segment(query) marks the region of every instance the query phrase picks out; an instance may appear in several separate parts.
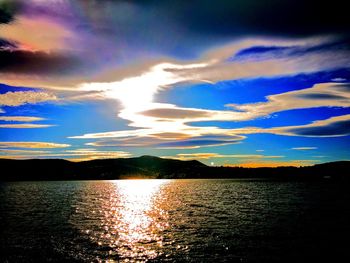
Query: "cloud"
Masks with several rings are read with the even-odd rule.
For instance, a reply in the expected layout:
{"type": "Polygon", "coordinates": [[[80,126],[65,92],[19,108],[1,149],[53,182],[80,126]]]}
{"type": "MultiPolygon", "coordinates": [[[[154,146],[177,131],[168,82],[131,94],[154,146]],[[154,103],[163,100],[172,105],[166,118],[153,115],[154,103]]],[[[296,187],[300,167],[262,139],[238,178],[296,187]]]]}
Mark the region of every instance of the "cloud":
{"type": "Polygon", "coordinates": [[[56,125],[44,124],[0,124],[0,128],[13,128],[20,129],[37,128],[46,128],[51,127],[56,125]]]}
{"type": "Polygon", "coordinates": [[[337,82],[347,82],[347,79],[343,78],[334,78],[330,81],[337,82]]]}
{"type": "MultiPolygon", "coordinates": [[[[92,0],[62,1],[6,0],[0,5],[1,15],[4,23],[0,29],[0,38],[15,45],[17,49],[14,53],[5,52],[1,68],[5,71],[0,77],[0,82],[15,85],[74,90],[81,85],[91,83],[119,83],[128,78],[142,75],[157,65],[164,63],[181,65],[203,63],[208,64],[202,68],[188,68],[168,69],[183,81],[194,82],[209,81],[213,82],[240,78],[294,74],[349,66],[347,49],[316,50],[309,49],[332,40],[328,37],[314,37],[334,35],[344,36],[346,43],[348,20],[340,16],[325,23],[324,19],[314,18],[310,19],[309,14],[313,12],[314,5],[283,0],[283,4],[275,0],[267,7],[257,1],[247,3],[243,1],[224,1],[214,8],[208,1],[192,1],[186,4],[148,1],[101,1],[97,4],[92,0]],[[256,47],[265,48],[275,47],[275,53],[265,59],[237,61],[227,61],[233,56],[243,50],[256,47]],[[276,56],[276,51],[288,47],[291,52],[282,57],[276,56]],[[305,53],[299,52],[297,56],[291,56],[292,51],[305,48],[305,53]],[[281,15],[271,14],[272,10],[280,10],[281,15]],[[293,10],[292,15],[286,15],[285,9],[293,10]],[[139,25],[143,25],[142,35],[139,25]],[[333,31],[328,28],[338,28],[333,31]]],[[[316,3],[326,18],[331,10],[346,14],[332,6],[316,3]]]]}
{"type": "Polygon", "coordinates": [[[40,121],[45,120],[47,119],[39,117],[23,116],[0,116],[0,121],[18,122],[25,122],[40,121]]]}
{"type": "Polygon", "coordinates": [[[19,106],[25,104],[33,104],[48,101],[53,101],[58,99],[55,95],[44,92],[24,91],[19,91],[17,92],[8,92],[4,94],[0,94],[0,106],[19,106]]]}
{"type": "MultiPolygon", "coordinates": [[[[148,120],[161,121],[175,122],[186,123],[194,122],[216,120],[221,121],[234,120],[232,121],[244,120],[249,117],[249,114],[235,111],[223,110],[212,110],[206,109],[186,108],[178,107],[172,104],[167,104],[153,103],[148,106],[152,109],[135,113],[139,116],[152,117],[152,119],[148,117],[148,120]]],[[[135,126],[139,126],[136,123],[135,126]]]]}
{"type": "MultiPolygon", "coordinates": [[[[36,117],[26,116],[0,116],[0,121],[15,122],[28,122],[45,120],[45,118],[36,117]]],[[[19,123],[14,124],[13,123],[9,124],[0,124],[0,128],[16,128],[20,129],[27,128],[45,128],[54,126],[56,125],[46,124],[37,124],[27,123],[23,123],[17,124],[19,123]]]]}
{"type": "Polygon", "coordinates": [[[0,38],[0,52],[5,51],[13,51],[17,49],[18,48],[15,44],[11,42],[0,38]]]}
{"type": "Polygon", "coordinates": [[[295,150],[302,150],[300,151],[309,150],[314,150],[319,148],[316,147],[294,147],[290,149],[295,150]]]}
{"type": "Polygon", "coordinates": [[[297,136],[312,137],[336,137],[350,135],[350,115],[344,115],[342,116],[334,117],[324,120],[319,121],[315,121],[312,123],[307,125],[293,126],[289,126],[278,128],[274,128],[270,129],[272,133],[287,135],[297,136]]]}
{"type": "Polygon", "coordinates": [[[227,136],[221,136],[217,135],[209,136],[192,136],[181,134],[168,134],[159,132],[159,134],[155,134],[147,136],[138,136],[127,138],[110,137],[112,139],[105,139],[95,142],[85,143],[89,146],[102,147],[149,147],[161,149],[192,149],[204,147],[217,146],[233,144],[239,143],[246,137],[237,135],[227,136]]]}
{"type": "MultiPolygon", "coordinates": [[[[209,35],[226,36],[250,34],[274,34],[294,36],[332,32],[339,32],[348,33],[347,29],[349,28],[350,24],[346,19],[346,6],[344,1],[338,0],[332,3],[313,0],[303,1],[295,1],[289,0],[285,1],[271,0],[268,6],[260,1],[220,1],[220,4],[213,6],[211,0],[196,0],[188,3],[175,5],[166,1],[159,7],[163,10],[172,10],[171,15],[173,15],[184,25],[191,25],[190,29],[198,34],[209,35]],[[330,18],[332,13],[338,15],[328,21],[321,19],[326,17],[330,18]],[[319,16],[310,16],[315,10],[316,5],[319,16]]],[[[149,1],[151,5],[156,3],[149,1]]]]}
{"type": "MultiPolygon", "coordinates": [[[[42,88],[58,89],[76,91],[77,89],[102,90],[108,91],[109,97],[115,96],[117,89],[122,95],[126,92],[123,86],[134,87],[140,92],[146,90],[161,91],[160,87],[172,87],[176,84],[182,82],[198,83],[205,82],[214,83],[219,81],[266,76],[292,75],[305,72],[314,72],[350,66],[350,62],[346,59],[350,53],[344,48],[314,51],[309,47],[318,46],[335,40],[329,37],[317,37],[302,39],[290,39],[262,37],[258,38],[242,38],[225,44],[207,47],[198,58],[192,59],[186,61],[177,59],[172,56],[160,55],[156,58],[139,59],[135,62],[123,66],[111,64],[107,65],[104,59],[90,56],[95,50],[90,50],[91,47],[79,44],[75,52],[52,53],[38,52],[31,53],[21,49],[16,52],[4,52],[10,62],[3,64],[4,71],[17,73],[15,77],[7,74],[0,75],[0,81],[12,85],[20,85],[34,86],[42,88]],[[252,59],[244,57],[237,60],[227,61],[233,56],[243,50],[257,46],[268,46],[287,47],[293,50],[302,49],[306,51],[297,55],[286,54],[282,56],[273,53],[268,57],[252,59]],[[38,66],[33,67],[27,66],[31,63],[38,66]],[[47,76],[49,74],[55,74],[55,78],[47,76]],[[141,89],[139,85],[148,86],[141,89]],[[39,72],[45,76],[38,76],[39,72]],[[34,72],[37,76],[33,77],[34,72]]],[[[114,50],[117,48],[110,46],[102,50],[114,50]]],[[[116,57],[109,53],[107,57],[116,57]]],[[[78,41],[86,41],[82,35],[82,39],[78,41]]]]}
{"type": "Polygon", "coordinates": [[[218,140],[212,139],[195,139],[189,140],[173,141],[161,143],[152,146],[162,149],[182,149],[191,148],[189,149],[204,147],[220,146],[239,143],[242,139],[242,137],[237,136],[236,140],[232,138],[231,140],[222,140],[216,139],[218,140]]]}
{"type": "Polygon", "coordinates": [[[11,22],[14,18],[14,17],[17,12],[19,6],[17,1],[3,0],[1,1],[0,2],[0,25],[3,24],[5,24],[11,22]]]}
{"type": "MultiPolygon", "coordinates": [[[[184,82],[207,82],[248,77],[267,76],[290,74],[295,74],[303,71],[303,63],[311,70],[317,70],[320,65],[330,66],[333,62],[341,65],[348,63],[343,56],[335,56],[332,52],[330,60],[327,54],[315,54],[311,51],[311,57],[295,58],[281,58],[258,61],[237,61],[228,63],[226,60],[229,54],[233,54],[242,48],[257,43],[274,43],[270,40],[245,40],[220,48],[209,51],[199,59],[191,63],[181,64],[177,62],[159,63],[146,69],[139,75],[125,78],[119,81],[88,83],[82,85],[78,88],[83,91],[93,91],[104,92],[106,98],[119,100],[123,107],[118,116],[130,122],[129,126],[171,132],[189,128],[184,124],[188,122],[217,120],[221,121],[246,120],[266,115],[273,112],[297,108],[305,108],[327,106],[349,106],[349,95],[346,91],[342,91],[340,85],[332,90],[329,86],[338,84],[333,83],[326,85],[321,84],[317,87],[302,92],[273,95],[269,97],[270,103],[251,104],[241,105],[227,104],[234,110],[219,111],[189,108],[181,108],[171,104],[159,103],[154,102],[154,97],[158,92],[184,82]],[[304,103],[299,107],[292,103],[292,98],[304,103]],[[320,63],[320,59],[327,59],[327,63],[320,63]],[[136,99],[135,93],[139,94],[136,99]]],[[[312,39],[301,41],[276,41],[282,45],[288,46],[293,44],[308,45],[323,43],[324,39],[312,39]]]]}
{"type": "Polygon", "coordinates": [[[91,150],[85,149],[79,149],[75,150],[71,150],[61,154],[60,156],[65,156],[65,159],[76,161],[83,161],[99,159],[123,158],[131,157],[133,155],[128,152],[122,151],[99,151],[92,149],[91,150]]]}
{"type": "Polygon", "coordinates": [[[101,147],[151,147],[155,144],[159,143],[159,139],[154,138],[150,137],[133,137],[129,138],[125,138],[119,139],[112,138],[114,139],[103,139],[95,142],[91,142],[84,144],[88,146],[101,147]]]}
{"type": "Polygon", "coordinates": [[[232,167],[242,167],[249,168],[270,167],[288,167],[292,166],[296,167],[305,166],[310,166],[320,161],[311,159],[309,160],[297,160],[281,161],[277,160],[273,161],[268,161],[262,160],[256,161],[240,162],[229,164],[225,164],[225,166],[232,167]]]}
{"type": "Polygon", "coordinates": [[[28,49],[34,51],[42,51],[46,52],[68,48],[66,44],[68,39],[74,37],[73,32],[70,32],[67,28],[57,23],[55,23],[49,20],[38,17],[34,19],[26,16],[17,16],[15,20],[10,23],[0,26],[0,36],[5,39],[7,39],[16,43],[19,43],[24,46],[28,49]]]}
{"type": "Polygon", "coordinates": [[[47,152],[43,151],[37,151],[15,150],[7,150],[9,149],[1,150],[0,148],[0,153],[3,153],[2,158],[13,159],[31,159],[36,158],[34,159],[40,158],[62,158],[67,160],[76,161],[85,161],[99,159],[122,158],[131,157],[132,155],[130,153],[122,151],[97,151],[93,149],[89,150],[85,149],[86,150],[71,150],[62,152],[54,153],[47,152]]]}
{"type": "MultiPolygon", "coordinates": [[[[16,49],[18,50],[8,49],[0,49],[0,79],[3,79],[3,82],[7,82],[6,79],[14,79],[19,78],[21,82],[30,86],[31,83],[26,83],[26,79],[35,79],[35,74],[37,78],[41,76],[44,83],[48,76],[58,77],[63,75],[70,76],[75,68],[77,68],[81,62],[74,55],[54,53],[49,53],[41,51],[31,51],[16,49]],[[11,76],[6,76],[6,74],[14,74],[11,76]]],[[[11,81],[9,81],[10,85],[11,81]]]]}
{"type": "Polygon", "coordinates": [[[208,127],[198,127],[190,126],[185,124],[181,121],[169,122],[161,120],[157,121],[148,123],[150,127],[142,129],[124,130],[96,133],[90,133],[78,136],[72,136],[68,138],[81,139],[99,139],[112,138],[116,139],[121,138],[140,138],[144,137],[148,138],[150,137],[158,139],[166,139],[176,134],[180,135],[179,139],[190,138],[205,139],[209,136],[213,136],[209,139],[213,139],[218,136],[221,138],[222,136],[226,136],[226,140],[240,140],[244,138],[244,137],[233,134],[227,133],[228,129],[222,129],[214,126],[208,127]]]}
{"type": "Polygon", "coordinates": [[[248,154],[229,154],[209,153],[179,153],[181,154],[177,154],[174,156],[163,156],[163,158],[168,158],[184,160],[202,159],[221,158],[227,158],[246,159],[267,159],[282,158],[285,156],[270,156],[266,155],[248,154]]]}
{"type": "Polygon", "coordinates": [[[334,137],[345,136],[350,135],[350,114],[339,116],[329,118],[325,120],[321,120],[315,121],[309,124],[303,125],[287,126],[268,128],[250,127],[235,129],[231,130],[232,133],[241,134],[271,133],[272,134],[292,136],[313,137],[334,137]]]}
{"type": "MultiPolygon", "coordinates": [[[[119,116],[131,122],[128,126],[137,127],[140,129],[88,134],[70,137],[80,139],[131,138],[130,140],[116,143],[112,145],[119,146],[143,146],[141,145],[163,148],[195,148],[199,147],[223,145],[237,143],[245,138],[236,136],[240,134],[265,133],[271,133],[289,135],[293,134],[287,129],[302,129],[309,126],[285,127],[266,129],[253,127],[249,127],[238,129],[223,129],[216,127],[194,127],[186,123],[202,121],[238,121],[249,120],[268,115],[277,112],[295,109],[301,109],[317,107],[350,107],[350,94],[347,84],[339,83],[322,83],[309,88],[268,96],[266,102],[237,105],[230,104],[226,106],[233,108],[236,111],[229,111],[207,110],[191,108],[181,108],[171,104],[157,103],[153,103],[151,99],[143,104],[137,104],[136,109],[131,106],[127,106],[120,112],[119,116]],[[134,140],[141,137],[164,139],[167,141],[140,143],[134,140]],[[207,135],[218,136],[233,136],[227,139],[212,138],[208,139],[202,137],[207,135]],[[181,137],[166,138],[170,134],[181,134],[181,137]],[[139,107],[144,108],[150,108],[149,110],[139,111],[139,107]]],[[[294,136],[302,133],[294,132],[294,136]]],[[[344,127],[340,127],[344,132],[344,127]]]]}
{"type": "MultiPolygon", "coordinates": [[[[244,139],[235,130],[216,127],[192,127],[191,122],[210,121],[244,121],[286,110],[319,107],[349,107],[349,93],[347,88],[337,83],[320,84],[305,90],[272,95],[267,97],[267,102],[240,104],[229,104],[227,110],[218,110],[187,108],[172,104],[158,103],[156,95],[165,90],[186,84],[209,83],[247,78],[286,76],[350,67],[347,34],[334,34],[333,29],[337,28],[336,33],[347,31],[348,20],[339,16],[334,20],[325,22],[319,18],[310,18],[310,12],[306,15],[305,10],[311,10],[312,4],[287,1],[282,4],[274,0],[268,7],[258,1],[248,4],[244,1],[224,1],[215,7],[206,0],[184,4],[155,3],[151,1],[100,1],[98,5],[93,1],[49,1],[19,0],[17,8],[1,8],[4,22],[0,29],[0,82],[11,85],[36,87],[51,90],[54,94],[43,92],[10,92],[0,95],[0,105],[11,106],[55,100],[59,97],[67,101],[84,100],[114,100],[119,107],[118,117],[128,122],[128,128],[124,130],[82,134],[70,138],[106,140],[113,139],[111,143],[124,146],[145,145],[164,148],[191,148],[236,143],[244,139]],[[285,10],[286,6],[295,13],[281,12],[275,15],[276,10],[285,10]],[[144,30],[140,33],[140,24],[144,30]]],[[[243,128],[242,133],[266,132],[284,134],[297,134],[303,131],[271,130],[256,128],[243,128]]],[[[324,18],[334,8],[319,4],[324,18]]],[[[35,124],[2,124],[14,127],[27,126],[35,124]]]]}
{"type": "Polygon", "coordinates": [[[268,115],[272,113],[290,110],[310,108],[321,107],[350,107],[350,93],[347,87],[350,84],[336,83],[324,83],[320,84],[317,84],[310,88],[294,91],[273,95],[267,96],[267,102],[263,102],[239,105],[237,104],[227,104],[228,107],[246,113],[247,119],[253,119],[259,117],[268,115]]]}
{"type": "Polygon", "coordinates": [[[5,154],[7,155],[12,154],[10,155],[17,154],[28,154],[32,155],[41,154],[46,154],[50,153],[50,151],[46,151],[30,150],[23,150],[7,149],[1,149],[0,147],[0,154],[5,154]]]}
{"type": "Polygon", "coordinates": [[[70,147],[70,145],[68,144],[63,144],[47,142],[0,142],[0,148],[8,148],[6,147],[13,148],[39,148],[37,149],[46,148],[63,148],[70,147]]]}
{"type": "Polygon", "coordinates": [[[192,82],[198,82],[205,81],[214,83],[221,81],[248,78],[284,76],[323,71],[338,68],[348,68],[350,64],[346,57],[349,53],[347,45],[343,43],[341,48],[320,48],[336,41],[329,38],[325,38],[314,38],[299,40],[286,40],[262,38],[241,39],[223,46],[210,49],[201,55],[203,57],[191,63],[206,63],[206,66],[193,68],[174,68],[168,70],[180,78],[192,82]],[[268,53],[268,55],[259,53],[258,54],[241,56],[238,54],[247,48],[266,47],[272,46],[276,48],[287,48],[290,52],[280,53],[275,50],[268,53]]]}
{"type": "Polygon", "coordinates": [[[172,119],[197,118],[201,118],[210,117],[210,115],[209,111],[193,110],[189,109],[165,108],[159,108],[155,109],[152,109],[145,111],[139,113],[146,116],[155,117],[157,117],[167,119],[172,119]]]}

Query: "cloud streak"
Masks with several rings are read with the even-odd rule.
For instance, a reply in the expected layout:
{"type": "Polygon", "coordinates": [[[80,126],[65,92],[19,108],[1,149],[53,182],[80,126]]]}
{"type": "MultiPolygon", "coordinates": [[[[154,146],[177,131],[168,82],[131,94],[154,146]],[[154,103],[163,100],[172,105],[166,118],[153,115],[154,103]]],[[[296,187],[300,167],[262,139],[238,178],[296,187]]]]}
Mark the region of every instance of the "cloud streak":
{"type": "Polygon", "coordinates": [[[302,150],[300,151],[309,150],[315,150],[319,148],[316,147],[294,147],[290,149],[295,150],[302,150]]]}
{"type": "Polygon", "coordinates": [[[0,156],[9,159],[38,159],[45,158],[43,159],[52,158],[61,158],[72,161],[85,161],[99,159],[123,158],[124,158],[133,156],[130,153],[122,151],[106,151],[86,150],[88,149],[82,150],[70,150],[62,152],[54,153],[49,152],[45,151],[39,151],[17,150],[11,150],[7,149],[3,150],[0,149],[0,154],[5,154],[0,156]]]}
{"type": "Polygon", "coordinates": [[[48,148],[46,149],[55,148],[63,148],[70,147],[70,145],[69,144],[65,144],[48,142],[13,142],[7,141],[9,142],[0,142],[0,148],[8,148],[6,147],[13,148],[26,148],[33,149],[31,148],[39,149],[43,149],[48,148]]]}
{"type": "MultiPolygon", "coordinates": [[[[6,124],[0,124],[0,128],[12,128],[19,129],[38,128],[46,128],[51,127],[56,125],[46,124],[42,124],[22,123],[12,123],[8,124],[4,123],[6,124]]],[[[24,116],[0,116],[0,121],[11,122],[26,122],[41,121],[46,119],[44,118],[38,117],[24,116]]]]}
{"type": "Polygon", "coordinates": [[[350,114],[346,115],[339,116],[328,118],[329,119],[315,121],[309,124],[304,125],[286,126],[270,128],[246,127],[248,128],[234,129],[230,131],[237,134],[247,134],[268,133],[280,135],[294,136],[311,137],[338,137],[350,135],[350,114]]]}
{"type": "Polygon", "coordinates": [[[297,160],[281,161],[277,160],[271,161],[260,160],[256,161],[240,162],[229,164],[225,164],[225,166],[232,167],[257,168],[266,167],[287,167],[294,166],[292,167],[308,166],[312,165],[318,162],[319,162],[319,160],[309,159],[310,160],[306,160],[300,159],[302,160],[297,160]]]}
{"type": "Polygon", "coordinates": [[[324,83],[318,84],[310,88],[294,91],[273,95],[267,96],[267,102],[263,102],[239,105],[235,104],[227,104],[226,106],[244,113],[246,113],[246,119],[252,119],[263,116],[269,115],[269,114],[283,111],[300,109],[322,107],[350,107],[350,95],[349,84],[337,83],[324,83]]]}
{"type": "Polygon", "coordinates": [[[129,126],[141,128],[132,130],[87,134],[80,136],[75,136],[70,138],[85,139],[128,138],[130,139],[111,144],[117,146],[143,146],[163,148],[167,149],[176,148],[196,148],[200,147],[224,145],[237,143],[244,139],[241,134],[270,133],[285,135],[320,137],[342,136],[348,134],[347,129],[347,117],[334,117],[327,121],[316,122],[308,125],[281,127],[266,129],[252,127],[237,129],[224,129],[216,127],[194,127],[186,123],[205,121],[239,121],[250,120],[277,112],[292,110],[320,107],[350,107],[350,96],[348,84],[340,83],[324,83],[315,85],[310,88],[273,95],[267,96],[267,102],[263,102],[237,105],[230,104],[226,106],[233,108],[235,111],[219,111],[190,108],[181,108],[171,104],[163,104],[150,102],[146,102],[142,107],[138,105],[136,109],[126,107],[121,112],[119,116],[132,122],[129,126]],[[140,143],[136,141],[143,137],[148,138],[168,139],[165,141],[140,143]],[[334,121],[341,126],[331,129],[329,125],[334,121]],[[162,134],[177,134],[170,140],[166,136],[162,137],[162,134]],[[151,109],[138,112],[139,108],[151,108],[151,109]],[[323,129],[323,134],[317,134],[317,130],[323,129]],[[230,136],[224,140],[219,138],[221,136],[230,136]],[[209,135],[214,137],[208,139],[204,137],[209,135]]]}
{"type": "Polygon", "coordinates": [[[163,156],[163,158],[168,158],[184,160],[205,159],[220,158],[224,158],[245,159],[267,159],[284,158],[284,156],[273,156],[253,154],[229,154],[209,153],[179,153],[181,154],[177,154],[174,156],[163,156]]]}
{"type": "Polygon", "coordinates": [[[0,128],[8,128],[21,129],[25,129],[42,128],[46,128],[51,127],[56,125],[44,124],[0,124],[0,128]]]}
{"type": "Polygon", "coordinates": [[[2,94],[0,94],[0,106],[18,106],[26,104],[32,104],[49,101],[54,101],[58,99],[55,95],[44,92],[26,91],[19,91],[17,92],[9,92],[2,94]]]}
{"type": "Polygon", "coordinates": [[[0,121],[17,122],[25,122],[40,121],[45,120],[47,119],[39,117],[23,116],[0,116],[0,121]]]}

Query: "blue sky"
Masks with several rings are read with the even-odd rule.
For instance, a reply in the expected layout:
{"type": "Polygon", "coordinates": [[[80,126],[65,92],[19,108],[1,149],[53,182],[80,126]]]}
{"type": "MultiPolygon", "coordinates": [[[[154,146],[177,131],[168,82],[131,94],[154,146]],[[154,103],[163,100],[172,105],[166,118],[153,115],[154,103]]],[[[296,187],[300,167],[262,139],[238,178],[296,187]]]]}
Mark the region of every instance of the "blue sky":
{"type": "Polygon", "coordinates": [[[331,6],[319,4],[320,15],[311,19],[314,1],[271,1],[272,9],[262,5],[260,1],[220,1],[213,7],[209,1],[166,1],[159,3],[152,1],[57,1],[4,1],[0,2],[0,158],[22,159],[35,158],[62,158],[76,161],[103,158],[133,157],[146,154],[183,160],[196,159],[210,165],[237,165],[250,167],[288,165],[302,165],[350,159],[350,71],[349,21],[342,16],[342,0],[331,6]],[[339,12],[339,17],[331,21],[323,19],[333,10],[339,12]],[[294,15],[284,14],[287,9],[294,15]]]}

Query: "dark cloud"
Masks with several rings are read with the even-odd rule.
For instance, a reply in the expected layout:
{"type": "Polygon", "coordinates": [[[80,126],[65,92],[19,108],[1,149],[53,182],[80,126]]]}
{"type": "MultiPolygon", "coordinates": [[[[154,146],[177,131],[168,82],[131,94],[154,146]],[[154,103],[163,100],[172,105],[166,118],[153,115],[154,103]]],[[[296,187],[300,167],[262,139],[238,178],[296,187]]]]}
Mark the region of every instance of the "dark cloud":
{"type": "Polygon", "coordinates": [[[19,8],[18,1],[14,0],[2,0],[4,1],[0,1],[0,24],[7,23],[11,22],[14,18],[15,15],[19,8]]]}
{"type": "Polygon", "coordinates": [[[300,57],[304,55],[308,55],[317,54],[324,52],[341,52],[348,53],[350,50],[350,39],[347,37],[338,37],[340,38],[326,40],[320,44],[306,45],[282,46],[274,45],[276,46],[255,46],[244,49],[240,51],[232,57],[229,58],[228,61],[233,61],[243,59],[247,57],[253,57],[254,59],[272,57],[300,57]]]}
{"type": "Polygon", "coordinates": [[[153,109],[141,112],[141,114],[146,116],[163,118],[174,119],[193,118],[210,117],[210,112],[192,110],[178,109],[160,108],[158,109],[153,109]]]}
{"type": "Polygon", "coordinates": [[[264,34],[268,33],[286,35],[303,35],[329,33],[342,33],[349,34],[350,22],[348,18],[348,9],[347,1],[343,0],[326,1],[312,0],[267,0],[263,1],[259,0],[222,0],[214,3],[212,0],[202,0],[180,1],[166,0],[162,1],[152,0],[132,0],[100,1],[97,6],[97,1],[93,0],[87,1],[83,3],[87,6],[86,2],[94,8],[108,7],[110,8],[116,5],[134,5],[142,7],[149,13],[149,17],[153,15],[165,14],[167,17],[172,18],[181,23],[190,31],[195,31],[199,33],[206,33],[218,35],[247,34],[264,34]]]}
{"type": "Polygon", "coordinates": [[[304,99],[309,99],[314,100],[312,99],[319,100],[334,100],[345,99],[349,99],[343,96],[331,94],[317,93],[313,93],[309,94],[300,94],[294,97],[304,99]]]}
{"type": "Polygon", "coordinates": [[[234,1],[228,0],[215,3],[210,0],[195,0],[193,1],[178,1],[178,3],[173,3],[173,1],[166,1],[163,5],[182,21],[193,31],[204,32],[213,34],[232,35],[232,33],[251,34],[251,33],[260,34],[303,35],[329,33],[349,33],[350,23],[348,17],[347,1],[341,0],[328,1],[308,0],[268,0],[264,1],[258,0],[242,0],[234,1]]]}
{"type": "MultiPolygon", "coordinates": [[[[62,41],[71,51],[76,53],[74,58],[69,54],[48,54],[37,52],[15,51],[6,49],[12,48],[9,42],[0,42],[0,73],[11,73],[69,75],[85,72],[84,75],[104,71],[122,65],[127,63],[131,65],[163,55],[184,59],[194,59],[210,47],[230,41],[243,35],[254,37],[258,34],[263,35],[306,35],[311,34],[344,32],[348,30],[349,19],[344,15],[347,9],[342,7],[342,1],[336,0],[327,9],[323,3],[317,3],[317,16],[315,1],[284,1],[272,0],[266,1],[254,0],[220,1],[216,3],[208,0],[176,1],[106,0],[102,1],[90,0],[47,1],[5,0],[0,2],[0,15],[1,23],[8,23],[20,15],[33,20],[45,18],[74,34],[74,39],[64,38],[62,41]]],[[[298,50],[281,47],[252,47],[242,51],[239,55],[248,55],[254,53],[272,53],[274,57],[280,55],[289,56],[295,52],[310,52],[314,50],[298,50]]],[[[321,47],[328,50],[334,48],[341,49],[347,46],[343,42],[343,46],[331,47],[321,47]]],[[[176,114],[165,112],[171,118],[177,118],[176,114]]],[[[33,30],[33,34],[44,35],[46,33],[33,30]]],[[[160,112],[146,112],[152,116],[156,116],[160,112]]],[[[179,116],[185,116],[188,112],[178,112],[179,116]]],[[[192,112],[198,117],[204,113],[192,112]]]]}
{"type": "Polygon", "coordinates": [[[285,130],[289,133],[292,133],[296,135],[303,136],[319,137],[326,136],[339,136],[350,135],[350,120],[343,120],[339,121],[333,122],[325,126],[305,127],[296,128],[285,130]]]}
{"type": "Polygon", "coordinates": [[[341,90],[350,92],[350,83],[347,83],[340,85],[339,88],[341,90]]]}
{"type": "Polygon", "coordinates": [[[80,60],[74,57],[67,55],[56,54],[43,52],[32,52],[28,51],[18,50],[13,51],[5,49],[1,50],[1,44],[0,47],[0,73],[9,73],[44,74],[51,74],[55,75],[72,74],[72,70],[80,65],[80,60]]]}
{"type": "Polygon", "coordinates": [[[17,47],[17,45],[11,42],[4,39],[1,39],[0,37],[0,53],[3,50],[12,49],[16,49],[17,47]]]}

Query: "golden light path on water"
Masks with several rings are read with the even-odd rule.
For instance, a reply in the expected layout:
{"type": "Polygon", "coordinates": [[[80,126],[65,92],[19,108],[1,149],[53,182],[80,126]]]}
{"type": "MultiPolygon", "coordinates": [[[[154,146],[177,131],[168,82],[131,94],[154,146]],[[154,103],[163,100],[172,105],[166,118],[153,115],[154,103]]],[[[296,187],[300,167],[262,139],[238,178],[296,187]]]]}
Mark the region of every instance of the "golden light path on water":
{"type": "Polygon", "coordinates": [[[169,227],[167,212],[162,207],[166,200],[166,195],[162,195],[162,188],[170,182],[167,180],[119,180],[117,181],[109,181],[107,185],[102,185],[95,190],[92,200],[84,200],[82,206],[77,210],[81,217],[84,214],[87,221],[91,223],[83,225],[92,227],[88,229],[79,229],[95,244],[97,244],[100,250],[108,252],[110,256],[109,262],[132,261],[144,261],[158,257],[163,245],[163,231],[169,227]]]}

